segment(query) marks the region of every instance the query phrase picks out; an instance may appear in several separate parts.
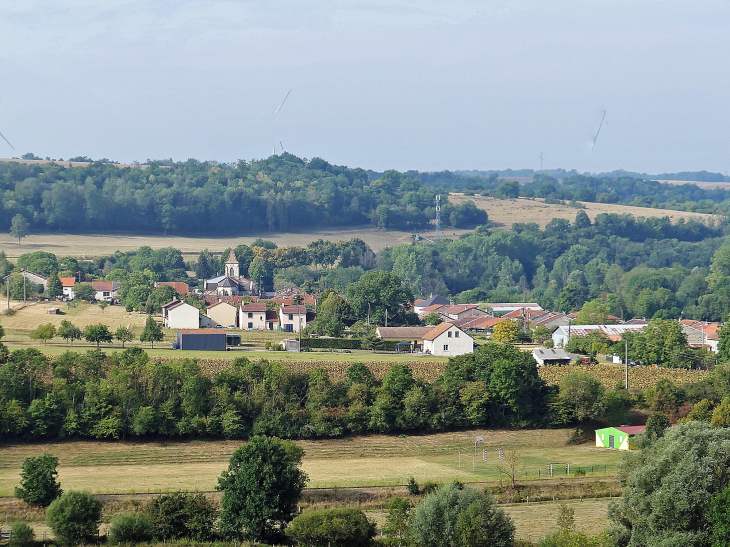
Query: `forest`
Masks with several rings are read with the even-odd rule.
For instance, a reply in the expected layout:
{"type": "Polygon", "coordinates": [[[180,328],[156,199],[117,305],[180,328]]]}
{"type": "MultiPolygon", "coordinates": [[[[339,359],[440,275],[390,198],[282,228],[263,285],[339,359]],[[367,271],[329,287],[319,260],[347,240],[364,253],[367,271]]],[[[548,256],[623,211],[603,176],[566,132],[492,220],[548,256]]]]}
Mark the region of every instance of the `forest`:
{"type": "Polygon", "coordinates": [[[61,231],[66,233],[115,232],[182,234],[231,234],[249,231],[286,231],[316,227],[372,225],[385,229],[422,230],[435,218],[435,195],[442,195],[442,224],[467,229],[488,223],[487,215],[469,202],[456,206],[448,202],[448,191],[458,190],[500,197],[536,197],[548,200],[618,203],[650,207],[724,214],[730,203],[730,192],[723,189],[702,189],[692,184],[674,185],[628,176],[591,176],[570,172],[561,179],[538,173],[533,182],[520,186],[515,181],[501,180],[497,171],[488,175],[389,170],[381,173],[334,165],[320,158],[304,159],[285,153],[267,158],[229,164],[191,159],[184,162],[151,161],[148,167],[123,167],[98,161],[72,168],[58,163],[36,164],[0,162],[0,229],[10,229],[12,219],[31,232],[61,231]]]}

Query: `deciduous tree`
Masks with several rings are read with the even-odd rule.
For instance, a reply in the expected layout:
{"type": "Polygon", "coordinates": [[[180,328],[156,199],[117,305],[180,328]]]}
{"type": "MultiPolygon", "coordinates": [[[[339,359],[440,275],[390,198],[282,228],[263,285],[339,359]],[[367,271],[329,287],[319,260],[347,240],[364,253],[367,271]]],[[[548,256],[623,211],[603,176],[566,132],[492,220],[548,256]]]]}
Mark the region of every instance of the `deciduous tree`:
{"type": "Polygon", "coordinates": [[[60,485],[56,480],[57,472],[58,458],[48,453],[44,453],[40,456],[27,458],[23,461],[21,473],[21,486],[15,488],[15,497],[21,499],[27,503],[41,507],[46,507],[62,493],[60,485]]]}
{"type": "Polygon", "coordinates": [[[51,503],[46,512],[46,521],[54,533],[57,542],[65,546],[70,546],[93,542],[97,537],[103,504],[87,492],[69,491],[51,503]]]}
{"type": "Polygon", "coordinates": [[[113,338],[112,334],[107,326],[103,324],[97,324],[95,325],[89,325],[84,329],[83,334],[84,338],[87,342],[96,343],[98,349],[100,342],[111,343],[113,338]]]}

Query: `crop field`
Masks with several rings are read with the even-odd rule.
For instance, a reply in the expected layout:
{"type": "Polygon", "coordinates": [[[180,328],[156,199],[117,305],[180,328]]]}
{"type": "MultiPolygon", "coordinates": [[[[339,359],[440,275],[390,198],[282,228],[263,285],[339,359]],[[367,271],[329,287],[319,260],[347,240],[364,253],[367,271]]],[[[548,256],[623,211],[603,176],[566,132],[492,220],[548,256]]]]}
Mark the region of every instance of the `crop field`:
{"type": "MultiPolygon", "coordinates": [[[[443,483],[456,479],[466,482],[500,481],[498,451],[488,451],[488,461],[483,461],[483,447],[514,449],[519,456],[517,474],[519,481],[547,479],[547,464],[551,462],[570,462],[572,471],[580,467],[591,477],[603,479],[614,475],[622,455],[617,451],[597,448],[590,444],[571,446],[566,445],[571,429],[558,430],[490,431],[479,430],[425,435],[392,436],[376,435],[338,439],[297,441],[306,450],[303,467],[309,476],[309,487],[331,487],[404,485],[411,475],[419,482],[432,481],[443,483]],[[481,433],[486,440],[478,445],[478,457],[474,459],[474,438],[481,433]]],[[[10,496],[18,483],[21,464],[25,457],[49,452],[59,457],[59,479],[64,489],[85,489],[94,493],[115,494],[173,491],[177,489],[211,491],[233,452],[242,442],[237,441],[196,441],[118,442],[64,441],[62,442],[0,445],[0,496],[10,496]]],[[[563,468],[561,477],[571,480],[563,468]]]]}
{"type": "MultiPolygon", "coordinates": [[[[222,253],[226,248],[244,244],[249,245],[257,238],[271,240],[279,246],[306,246],[319,238],[336,242],[359,238],[366,242],[374,251],[412,241],[410,232],[381,230],[369,225],[358,227],[326,228],[315,231],[292,233],[271,232],[250,233],[245,236],[209,237],[200,238],[157,235],[115,234],[31,234],[22,239],[20,246],[13,237],[6,233],[0,233],[0,247],[12,261],[22,254],[38,251],[54,253],[57,257],[70,256],[81,259],[87,259],[112,254],[118,250],[123,252],[135,250],[145,245],[155,248],[172,247],[180,250],[186,260],[194,259],[202,250],[207,248],[214,253],[222,253]]],[[[469,232],[465,230],[451,230],[458,235],[469,232]]]]}
{"type": "MultiPolygon", "coordinates": [[[[500,227],[509,228],[516,222],[528,223],[535,222],[542,228],[554,218],[561,218],[573,221],[578,210],[584,210],[591,220],[601,213],[631,214],[635,217],[661,217],[668,216],[672,222],[676,222],[681,218],[705,221],[716,217],[716,215],[631,206],[627,205],[581,202],[585,209],[579,209],[566,205],[544,203],[544,199],[536,198],[500,199],[478,195],[472,196],[467,196],[457,193],[452,193],[449,198],[452,203],[459,204],[466,200],[472,200],[478,208],[485,210],[488,214],[489,221],[500,227]]],[[[446,234],[450,235],[447,228],[446,234]]]]}
{"type": "MultiPolygon", "coordinates": [[[[602,363],[604,364],[590,365],[545,366],[538,368],[539,376],[549,384],[559,384],[561,379],[569,373],[577,371],[585,372],[598,379],[608,388],[612,388],[619,384],[624,385],[625,379],[625,366],[618,364],[602,363]]],[[[629,389],[635,389],[642,390],[655,384],[659,380],[665,378],[672,380],[675,384],[679,385],[697,382],[709,376],[709,371],[680,369],[646,366],[635,366],[629,368],[629,389]]]]}

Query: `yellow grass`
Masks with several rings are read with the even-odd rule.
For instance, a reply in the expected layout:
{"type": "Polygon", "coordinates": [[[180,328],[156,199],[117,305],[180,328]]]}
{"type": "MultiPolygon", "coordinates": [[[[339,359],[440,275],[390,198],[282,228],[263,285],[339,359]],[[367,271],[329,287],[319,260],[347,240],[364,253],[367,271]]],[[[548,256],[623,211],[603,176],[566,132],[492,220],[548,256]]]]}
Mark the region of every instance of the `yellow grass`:
{"type": "MultiPolygon", "coordinates": [[[[451,202],[457,204],[467,200],[472,200],[478,208],[486,210],[490,221],[500,227],[509,228],[516,222],[528,223],[534,222],[543,227],[554,218],[561,218],[573,221],[579,209],[567,205],[547,204],[540,198],[530,199],[526,198],[510,199],[506,200],[476,195],[472,197],[457,193],[452,193],[449,198],[451,202]]],[[[636,217],[661,217],[668,216],[672,222],[677,222],[680,218],[707,221],[717,215],[630,206],[626,205],[580,202],[586,207],[583,209],[592,221],[599,213],[628,213],[636,217]]],[[[448,228],[446,234],[451,235],[448,228]]]]}
{"type": "MultiPolygon", "coordinates": [[[[516,539],[535,541],[557,530],[556,520],[558,515],[558,504],[548,503],[540,504],[523,504],[504,507],[505,512],[514,522],[516,526],[516,539]]],[[[595,535],[606,528],[609,524],[606,514],[609,500],[601,499],[599,500],[571,501],[567,503],[575,512],[576,531],[591,535],[595,535]]]]}
{"type": "MultiPolygon", "coordinates": [[[[405,484],[410,475],[420,482],[429,480],[443,483],[456,479],[466,482],[501,480],[496,452],[490,452],[488,462],[481,461],[481,449],[488,446],[517,450],[520,456],[519,480],[530,480],[546,478],[547,462],[570,462],[573,467],[583,466],[589,477],[601,479],[612,476],[621,457],[618,451],[598,449],[590,445],[565,446],[571,430],[558,430],[490,431],[470,431],[401,437],[378,435],[315,441],[297,441],[306,452],[303,467],[310,477],[309,487],[334,487],[405,484]],[[479,445],[479,455],[473,468],[474,439],[477,434],[485,435],[485,443],[479,445]],[[457,466],[460,451],[462,455],[461,469],[457,466]]],[[[237,441],[113,442],[67,441],[68,442],[0,445],[0,496],[11,495],[19,479],[19,471],[24,457],[50,452],[59,458],[59,479],[65,489],[86,489],[94,493],[142,493],[179,490],[213,490],[232,453],[242,443],[237,441]]]]}

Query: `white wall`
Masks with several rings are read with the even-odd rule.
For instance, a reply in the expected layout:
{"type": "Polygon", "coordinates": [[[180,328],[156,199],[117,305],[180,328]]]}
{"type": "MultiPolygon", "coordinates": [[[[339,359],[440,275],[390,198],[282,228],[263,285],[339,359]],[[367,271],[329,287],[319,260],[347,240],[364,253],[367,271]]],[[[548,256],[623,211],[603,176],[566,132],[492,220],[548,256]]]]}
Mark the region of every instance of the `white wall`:
{"type": "Polygon", "coordinates": [[[266,330],[266,311],[254,312],[245,311],[242,306],[239,310],[239,328],[245,330],[247,329],[266,330]],[[248,317],[250,313],[252,317],[248,317]]]}
{"type": "Polygon", "coordinates": [[[432,355],[449,357],[473,353],[473,339],[466,333],[454,326],[452,326],[433,340],[424,340],[424,351],[429,351],[432,355]],[[448,345],[448,349],[443,348],[448,345]]]}
{"type": "Polygon", "coordinates": [[[167,327],[173,329],[196,329],[200,328],[200,312],[198,308],[186,303],[184,303],[168,311],[167,323],[167,327]]]}

